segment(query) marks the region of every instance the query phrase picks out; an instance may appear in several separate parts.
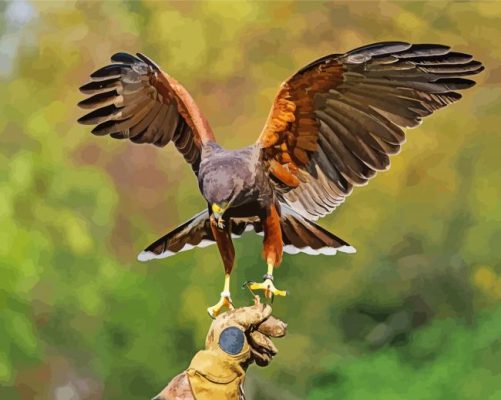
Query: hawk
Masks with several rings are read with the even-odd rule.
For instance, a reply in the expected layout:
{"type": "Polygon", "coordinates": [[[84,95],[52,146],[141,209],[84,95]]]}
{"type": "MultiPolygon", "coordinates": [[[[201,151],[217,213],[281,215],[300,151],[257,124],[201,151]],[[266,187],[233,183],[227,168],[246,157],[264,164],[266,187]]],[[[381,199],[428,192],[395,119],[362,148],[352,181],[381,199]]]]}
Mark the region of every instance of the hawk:
{"type": "Polygon", "coordinates": [[[226,150],[217,143],[213,130],[186,89],[145,55],[118,53],[111,57],[112,63],[90,74],[91,81],[79,89],[89,97],[79,103],[79,107],[92,110],[77,121],[83,124],[93,125],[92,134],[164,147],[171,141],[190,165],[197,178],[200,191],[208,207],[156,241],[138,255],[140,261],[165,258],[183,251],[216,243],[222,258],[225,273],[224,286],[217,304],[207,309],[213,318],[225,307],[231,308],[230,279],[235,257],[233,240],[249,230],[263,236],[263,256],[268,267],[262,283],[250,282],[250,290],[263,290],[267,296],[285,296],[286,292],[275,288],[272,271],[282,262],[283,252],[333,255],[339,252],[352,253],[356,250],[346,242],[314,222],[335,210],[356,187],[366,184],[376,173],[389,168],[391,155],[398,153],[405,140],[404,128],[417,127],[425,116],[460,99],[458,91],[472,87],[476,83],[464,77],[482,72],[483,66],[470,55],[452,51],[449,46],[434,44],[411,44],[403,42],[382,42],[361,47],[342,54],[331,54],[310,63],[281,84],[263,130],[255,143],[239,150],[226,150]]]}

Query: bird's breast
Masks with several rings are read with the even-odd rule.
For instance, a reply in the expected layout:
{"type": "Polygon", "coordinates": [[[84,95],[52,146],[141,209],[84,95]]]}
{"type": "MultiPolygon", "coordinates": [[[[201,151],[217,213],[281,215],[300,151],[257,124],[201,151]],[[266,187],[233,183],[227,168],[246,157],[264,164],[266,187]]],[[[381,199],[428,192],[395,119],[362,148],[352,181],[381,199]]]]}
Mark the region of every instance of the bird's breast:
{"type": "Polygon", "coordinates": [[[242,218],[257,217],[263,214],[264,208],[256,201],[250,202],[234,207],[232,207],[225,212],[225,218],[242,218]]]}

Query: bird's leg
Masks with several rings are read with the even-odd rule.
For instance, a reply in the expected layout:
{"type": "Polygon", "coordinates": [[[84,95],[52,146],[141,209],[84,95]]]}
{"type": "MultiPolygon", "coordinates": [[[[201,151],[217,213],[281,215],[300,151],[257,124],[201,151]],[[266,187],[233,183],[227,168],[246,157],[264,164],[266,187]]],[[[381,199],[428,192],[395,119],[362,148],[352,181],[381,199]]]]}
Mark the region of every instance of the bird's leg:
{"type": "Polygon", "coordinates": [[[274,286],[273,279],[273,270],[281,263],[283,251],[283,244],[279,213],[275,205],[272,205],[266,209],[266,216],[262,219],[264,232],[263,251],[263,255],[267,263],[268,268],[267,272],[263,277],[264,281],[262,283],[250,282],[249,281],[248,286],[251,291],[256,290],[263,290],[266,297],[271,298],[274,296],[286,296],[288,291],[279,290],[274,286]]]}
{"type": "Polygon", "coordinates": [[[231,298],[230,289],[230,274],[225,274],[225,278],[223,290],[221,294],[220,300],[213,306],[208,308],[207,310],[211,318],[216,318],[226,306],[229,310],[233,310],[234,308],[231,298]]]}
{"type": "Polygon", "coordinates": [[[220,314],[223,308],[234,309],[231,299],[230,292],[230,275],[233,267],[235,255],[234,247],[231,239],[230,224],[227,225],[223,231],[218,228],[218,223],[213,214],[210,219],[210,226],[218,247],[224,266],[225,274],[225,278],[223,290],[221,294],[219,302],[213,306],[207,309],[208,313],[213,318],[220,314]]]}

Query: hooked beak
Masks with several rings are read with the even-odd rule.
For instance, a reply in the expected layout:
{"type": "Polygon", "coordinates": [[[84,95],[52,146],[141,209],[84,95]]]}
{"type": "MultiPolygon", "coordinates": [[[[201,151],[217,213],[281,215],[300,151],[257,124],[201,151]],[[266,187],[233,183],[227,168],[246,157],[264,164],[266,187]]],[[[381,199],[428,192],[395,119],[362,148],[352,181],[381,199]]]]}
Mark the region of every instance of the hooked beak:
{"type": "Polygon", "coordinates": [[[224,222],[223,215],[227,209],[229,209],[235,199],[236,199],[238,192],[234,193],[232,197],[228,202],[223,202],[224,206],[217,204],[216,203],[212,204],[212,208],[213,214],[217,221],[217,225],[220,230],[224,229],[224,222]]]}

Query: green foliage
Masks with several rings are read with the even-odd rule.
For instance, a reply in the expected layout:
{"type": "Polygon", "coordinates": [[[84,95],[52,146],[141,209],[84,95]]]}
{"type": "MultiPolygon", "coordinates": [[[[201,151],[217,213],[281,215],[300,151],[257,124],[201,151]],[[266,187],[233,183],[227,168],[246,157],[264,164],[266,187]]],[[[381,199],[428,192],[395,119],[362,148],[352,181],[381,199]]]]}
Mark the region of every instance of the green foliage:
{"type": "MultiPolygon", "coordinates": [[[[204,309],[218,299],[223,272],[216,247],[184,253],[173,258],[146,264],[135,262],[136,254],[145,246],[204,207],[193,174],[173,148],[160,149],[91,136],[86,128],[77,125],[79,86],[117,50],[140,51],[149,55],[186,86],[210,121],[222,145],[232,148],[252,143],[260,132],[279,83],[296,69],[323,55],[382,40],[449,43],[485,62],[487,69],[460,102],[434,115],[410,135],[401,155],[394,157],[391,172],[382,174],[365,188],[359,188],[337,212],[320,223],[357,247],[357,254],[332,257],[287,256],[277,275],[277,287],[290,289],[292,296],[275,301],[274,312],[289,323],[290,336],[278,343],[280,354],[267,370],[251,369],[247,393],[258,399],[406,398],[500,399],[499,347],[501,284],[501,260],[497,248],[501,235],[499,153],[501,120],[499,22],[501,7],[497,3],[419,2],[124,2],[0,2],[0,250],[0,399],[91,399],[144,399],[159,391],[173,375],[185,368],[195,351],[201,347],[209,322],[204,309]]],[[[251,300],[238,286],[248,279],[257,279],[264,273],[260,238],[249,235],[236,244],[237,262],[232,281],[233,299],[239,306],[251,300]]]]}
{"type": "Polygon", "coordinates": [[[481,313],[475,326],[467,326],[456,319],[448,319],[435,322],[431,325],[412,334],[407,343],[397,346],[389,346],[354,359],[335,362],[324,374],[315,378],[314,389],[308,399],[314,400],[329,399],[413,399],[501,399],[501,388],[499,382],[501,371],[501,348],[500,333],[501,307],[495,310],[481,313]]]}

